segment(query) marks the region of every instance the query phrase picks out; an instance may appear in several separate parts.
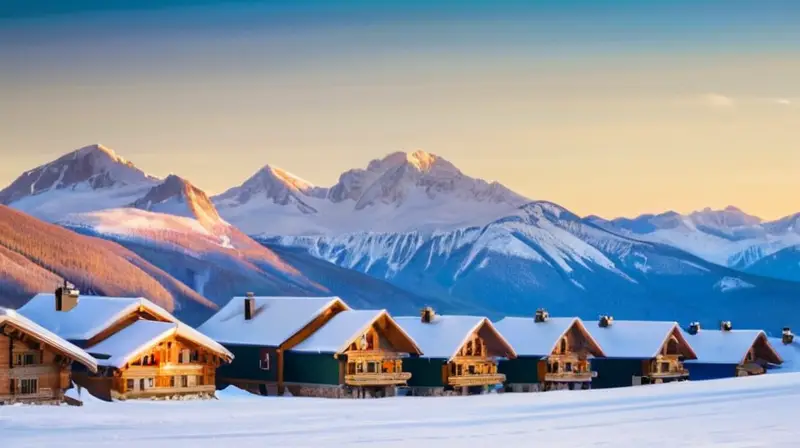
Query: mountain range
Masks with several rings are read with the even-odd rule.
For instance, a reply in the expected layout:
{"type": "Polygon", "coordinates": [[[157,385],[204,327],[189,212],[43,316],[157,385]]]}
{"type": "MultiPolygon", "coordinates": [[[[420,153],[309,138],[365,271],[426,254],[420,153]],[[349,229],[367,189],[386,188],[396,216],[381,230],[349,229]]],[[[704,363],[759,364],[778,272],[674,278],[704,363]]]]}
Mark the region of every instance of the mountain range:
{"type": "Polygon", "coordinates": [[[554,203],[531,200],[497,183],[467,176],[446,159],[422,151],[394,153],[343,173],[333,186],[316,186],[275,166],[265,166],[233,188],[211,198],[187,180],[174,175],[161,179],[148,175],[107,148],[95,145],[76,150],[50,163],[26,172],[0,193],[0,203],[79,234],[105,239],[151,264],[215,306],[248,290],[263,294],[298,295],[338,294],[358,306],[381,306],[397,313],[413,313],[425,303],[446,312],[478,312],[494,316],[529,313],[543,305],[556,314],[572,314],[590,318],[609,313],[621,318],[655,318],[699,321],[712,326],[722,319],[776,331],[785,324],[800,325],[800,318],[793,317],[799,292],[800,227],[795,226],[796,216],[768,223],[732,207],[722,210],[705,210],[686,215],[673,213],[607,220],[595,216],[581,217],[554,203]]]}

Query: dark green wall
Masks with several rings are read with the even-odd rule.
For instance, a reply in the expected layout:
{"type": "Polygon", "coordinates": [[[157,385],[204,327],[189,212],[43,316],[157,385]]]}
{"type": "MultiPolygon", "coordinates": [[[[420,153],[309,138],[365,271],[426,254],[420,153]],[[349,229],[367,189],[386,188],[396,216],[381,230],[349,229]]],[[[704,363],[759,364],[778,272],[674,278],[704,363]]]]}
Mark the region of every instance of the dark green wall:
{"type": "Polygon", "coordinates": [[[643,359],[620,359],[596,358],[591,361],[592,369],[597,372],[597,377],[592,380],[592,388],[603,388],[624,387],[632,385],[632,376],[641,376],[643,359]]]}
{"type": "Polygon", "coordinates": [[[498,365],[498,372],[506,375],[506,383],[529,384],[539,383],[538,372],[538,363],[542,357],[520,357],[512,360],[501,360],[498,365]]]}
{"type": "Polygon", "coordinates": [[[444,359],[418,358],[407,358],[403,360],[403,370],[412,374],[411,378],[408,382],[408,386],[413,387],[443,387],[442,376],[442,366],[448,362],[444,359]]]}
{"type": "Polygon", "coordinates": [[[337,385],[341,384],[339,375],[340,363],[331,353],[311,353],[287,351],[284,355],[284,381],[287,383],[299,383],[314,384],[337,385]]]}
{"type": "Polygon", "coordinates": [[[268,382],[273,382],[277,381],[277,359],[274,347],[247,346],[233,345],[225,345],[226,348],[233,353],[234,358],[231,364],[223,364],[217,371],[217,377],[221,379],[228,378],[254,380],[268,382]],[[270,370],[261,370],[260,364],[262,348],[270,353],[270,370]]]}

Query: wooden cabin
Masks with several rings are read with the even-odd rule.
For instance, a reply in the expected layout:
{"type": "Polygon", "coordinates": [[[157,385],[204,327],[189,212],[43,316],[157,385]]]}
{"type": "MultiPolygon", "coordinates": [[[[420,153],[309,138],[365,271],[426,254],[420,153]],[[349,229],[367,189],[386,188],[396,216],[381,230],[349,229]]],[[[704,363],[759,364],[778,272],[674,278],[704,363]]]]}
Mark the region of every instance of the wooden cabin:
{"type": "Polygon", "coordinates": [[[53,294],[39,294],[20,309],[20,313],[38,322],[44,327],[86,350],[97,360],[98,369],[95,373],[74,365],[72,374],[74,381],[100,399],[165,398],[176,396],[211,397],[215,390],[215,370],[219,365],[230,362],[232,354],[219,344],[179,321],[167,311],[144,298],[124,298],[93,296],[81,296],[78,291],[61,287],[53,294]]]}
{"type": "Polygon", "coordinates": [[[286,393],[304,396],[347,397],[393,395],[396,387],[405,384],[410,375],[403,371],[403,357],[410,353],[418,354],[419,348],[385,311],[354,311],[338,297],[257,297],[250,295],[234,298],[198,329],[221,343],[235,355],[235,361],[219,370],[218,384],[220,388],[230,384],[260,395],[282,395],[286,393]]]}
{"type": "Polygon", "coordinates": [[[82,365],[86,371],[97,372],[97,362],[86,352],[16,312],[5,308],[0,307],[0,405],[18,403],[59,404],[65,401],[65,391],[71,387],[70,368],[73,363],[82,365]]]}
{"type": "Polygon", "coordinates": [[[776,367],[781,371],[786,371],[793,372],[800,371],[800,340],[796,339],[794,334],[789,327],[784,327],[780,337],[768,337],[770,343],[782,360],[781,365],[776,367]]]}
{"type": "Polygon", "coordinates": [[[769,341],[766,333],[760,330],[734,330],[728,321],[721,324],[720,330],[713,330],[701,329],[699,322],[691,323],[685,334],[687,339],[697,354],[697,359],[684,362],[691,380],[703,380],[740,376],[763,375],[769,366],[779,366],[783,360],[769,341]]]}
{"type": "Polygon", "coordinates": [[[403,370],[403,359],[411,354],[420,355],[421,351],[414,340],[393,320],[385,310],[346,310],[337,314],[319,329],[302,342],[286,352],[286,360],[284,364],[286,387],[294,395],[309,396],[360,397],[383,397],[396,395],[397,387],[406,385],[412,374],[403,370]]]}
{"type": "Polygon", "coordinates": [[[517,317],[507,317],[495,323],[495,327],[510,342],[517,354],[517,359],[504,359],[499,362],[499,372],[506,376],[506,392],[527,392],[570,389],[577,390],[590,389],[594,373],[591,369],[590,358],[606,356],[579,318],[551,318],[546,310],[538,310],[534,317],[525,318],[517,317]]]}
{"type": "Polygon", "coordinates": [[[93,395],[103,398],[123,400],[128,399],[191,396],[203,398],[213,398],[216,388],[216,372],[220,365],[230,362],[233,355],[219,344],[183,323],[138,320],[85,350],[96,358],[99,367],[96,375],[86,375],[81,381],[93,395]]]}
{"type": "Polygon", "coordinates": [[[684,336],[677,322],[645,321],[618,321],[609,316],[602,316],[596,326],[588,327],[591,334],[603,349],[606,357],[594,359],[591,363],[597,374],[592,383],[592,388],[606,388],[650,384],[657,384],[675,381],[684,381],[689,379],[689,374],[684,365],[684,360],[697,359],[696,354],[684,336]]]}
{"type": "Polygon", "coordinates": [[[412,395],[445,395],[458,394],[462,395],[482,393],[503,383],[506,377],[498,372],[497,359],[502,358],[514,359],[516,354],[513,348],[486,317],[436,315],[433,309],[427,308],[422,311],[421,317],[399,317],[395,319],[400,325],[419,345],[423,352],[422,356],[409,358],[403,363],[412,375],[408,383],[412,395]]]}

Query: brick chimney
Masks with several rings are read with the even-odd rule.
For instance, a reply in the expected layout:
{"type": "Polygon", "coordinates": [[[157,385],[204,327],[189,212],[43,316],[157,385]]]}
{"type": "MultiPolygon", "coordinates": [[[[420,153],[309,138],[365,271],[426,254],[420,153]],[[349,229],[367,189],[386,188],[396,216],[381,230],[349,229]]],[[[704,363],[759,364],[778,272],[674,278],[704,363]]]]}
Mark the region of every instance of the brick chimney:
{"type": "Polygon", "coordinates": [[[782,343],[786,345],[792,344],[794,339],[794,335],[789,327],[784,327],[782,333],[782,343]]]}
{"type": "Polygon", "coordinates": [[[613,316],[607,315],[601,315],[598,323],[599,327],[604,328],[610,327],[613,323],[613,316]]]}
{"type": "Polygon", "coordinates": [[[248,292],[244,301],[244,316],[245,320],[251,320],[255,313],[255,302],[254,293],[248,292]]]}
{"type": "Polygon", "coordinates": [[[732,330],[732,325],[731,321],[722,321],[720,324],[720,329],[723,331],[728,332],[732,330]]]}
{"type": "Polygon", "coordinates": [[[433,308],[431,307],[425,307],[421,312],[421,321],[424,323],[430,323],[434,320],[435,316],[435,312],[433,308]]]}
{"type": "Polygon", "coordinates": [[[695,335],[700,331],[701,327],[701,326],[699,322],[691,322],[688,328],[688,333],[691,335],[695,335]]]}
{"type": "Polygon", "coordinates": [[[55,309],[59,312],[67,312],[78,306],[80,292],[65,280],[62,286],[58,287],[55,291],[55,309]]]}
{"type": "Polygon", "coordinates": [[[549,313],[543,308],[539,308],[535,313],[534,319],[536,323],[540,323],[545,322],[549,319],[549,313]]]}

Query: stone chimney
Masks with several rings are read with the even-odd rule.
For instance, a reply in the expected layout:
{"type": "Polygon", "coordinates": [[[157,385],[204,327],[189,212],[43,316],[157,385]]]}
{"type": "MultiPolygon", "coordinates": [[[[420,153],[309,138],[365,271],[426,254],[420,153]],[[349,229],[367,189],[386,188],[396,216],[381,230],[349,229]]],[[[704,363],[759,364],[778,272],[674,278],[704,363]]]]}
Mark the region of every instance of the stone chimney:
{"type": "Polygon", "coordinates": [[[72,285],[65,280],[63,285],[59,287],[55,290],[55,309],[59,312],[67,312],[78,306],[80,292],[72,285]]]}
{"type": "Polygon", "coordinates": [[[732,325],[731,321],[723,321],[720,323],[720,327],[721,331],[723,331],[728,332],[732,330],[732,325]]]}
{"type": "Polygon", "coordinates": [[[248,292],[244,301],[244,316],[245,320],[251,320],[255,313],[255,302],[254,293],[248,292]]]}
{"type": "Polygon", "coordinates": [[[538,323],[546,322],[549,318],[549,314],[544,308],[540,308],[536,310],[534,318],[535,322],[538,323]]]}
{"type": "Polygon", "coordinates": [[[789,327],[784,327],[782,333],[782,343],[786,345],[792,344],[794,339],[794,335],[789,327]]]}
{"type": "Polygon", "coordinates": [[[598,323],[599,327],[604,328],[610,327],[613,323],[613,316],[605,315],[601,315],[598,323]]]}
{"type": "Polygon", "coordinates": [[[691,322],[688,328],[688,333],[691,335],[695,335],[700,331],[701,327],[699,322],[691,322]]]}
{"type": "Polygon", "coordinates": [[[433,308],[431,307],[425,307],[421,312],[421,321],[424,323],[430,323],[434,320],[435,316],[435,312],[433,308]]]}

